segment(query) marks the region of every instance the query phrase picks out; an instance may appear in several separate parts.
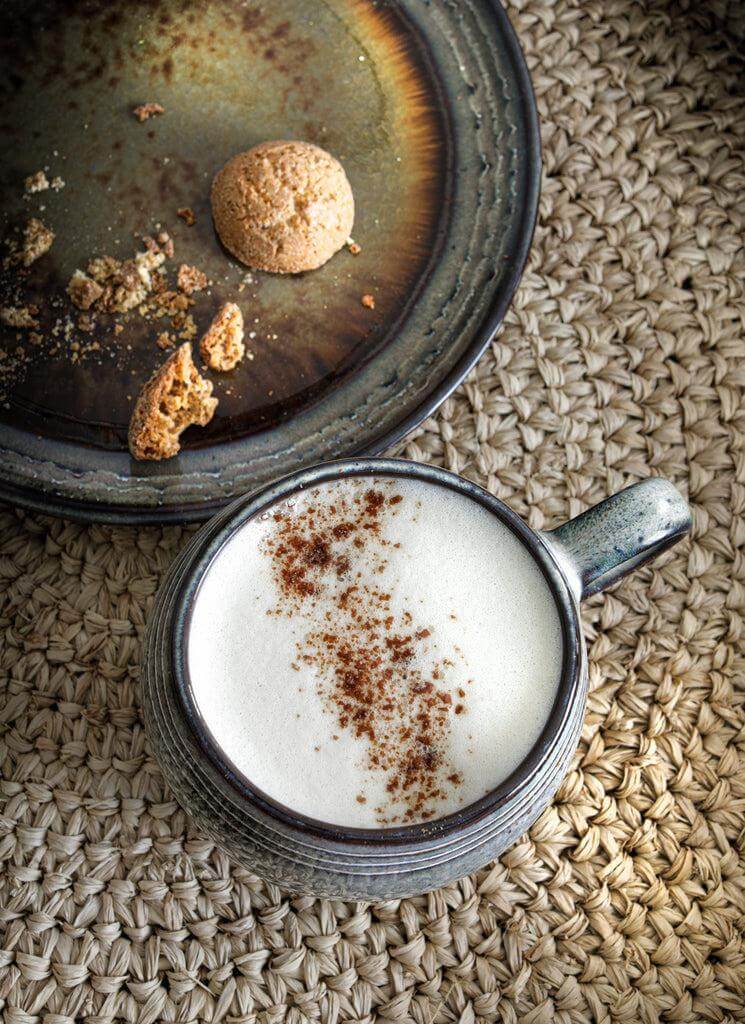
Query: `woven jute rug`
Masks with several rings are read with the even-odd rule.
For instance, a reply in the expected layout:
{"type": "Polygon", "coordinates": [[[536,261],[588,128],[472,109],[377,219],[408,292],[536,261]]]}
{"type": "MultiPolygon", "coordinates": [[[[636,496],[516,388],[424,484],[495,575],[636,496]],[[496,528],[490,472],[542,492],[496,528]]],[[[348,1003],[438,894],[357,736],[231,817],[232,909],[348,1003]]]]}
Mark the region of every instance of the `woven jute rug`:
{"type": "Polygon", "coordinates": [[[743,704],[745,544],[745,78],[729,23],[736,14],[727,3],[681,6],[613,0],[518,0],[509,9],[529,58],[541,113],[545,170],[540,220],[528,270],[503,330],[462,389],[401,449],[412,458],[443,464],[484,484],[539,527],[549,527],[649,473],[669,476],[690,499],[695,517],[692,539],[585,607],[592,688],[582,744],[553,805],[500,861],[449,888],[418,898],[372,906],[292,897],[238,866],[194,829],[164,784],[143,733],[138,691],[139,646],[152,596],[186,534],[181,529],[90,528],[5,510],[0,532],[0,1008],[7,1024],[179,1021],[278,1022],[413,1021],[418,1024],[489,1023],[745,1021],[745,798],[743,704]]]}

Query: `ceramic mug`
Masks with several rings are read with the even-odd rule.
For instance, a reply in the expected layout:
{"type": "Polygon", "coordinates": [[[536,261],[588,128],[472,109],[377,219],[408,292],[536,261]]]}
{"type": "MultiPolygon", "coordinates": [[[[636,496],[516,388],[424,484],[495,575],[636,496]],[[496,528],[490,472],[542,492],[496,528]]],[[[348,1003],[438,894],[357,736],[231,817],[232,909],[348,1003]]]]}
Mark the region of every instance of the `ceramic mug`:
{"type": "Polygon", "coordinates": [[[581,633],[579,603],[585,597],[605,588],[683,537],[690,528],[689,507],[671,483],[659,478],[648,479],[609,498],[549,533],[533,531],[506,505],[475,484],[442,469],[401,460],[362,458],[322,464],[296,473],[236,501],[202,528],[173,564],[161,588],[148,624],[142,682],[143,703],[150,740],[165,776],[183,807],[207,834],[252,871],[294,890],[321,896],[374,900],[412,895],[441,886],[467,874],[495,858],[533,823],[550,801],[565,774],[578,743],[584,713],[588,682],[586,653],[581,633]],[[185,661],[190,606],[201,579],[218,551],[242,524],[304,488],[347,476],[415,478],[453,490],[480,504],[509,527],[533,557],[553,593],[562,626],[564,653],[560,684],[551,714],[537,743],[516,771],[482,799],[445,817],[422,824],[383,829],[344,828],[313,821],[263,796],[227,760],[202,724],[191,696],[185,661]]]}

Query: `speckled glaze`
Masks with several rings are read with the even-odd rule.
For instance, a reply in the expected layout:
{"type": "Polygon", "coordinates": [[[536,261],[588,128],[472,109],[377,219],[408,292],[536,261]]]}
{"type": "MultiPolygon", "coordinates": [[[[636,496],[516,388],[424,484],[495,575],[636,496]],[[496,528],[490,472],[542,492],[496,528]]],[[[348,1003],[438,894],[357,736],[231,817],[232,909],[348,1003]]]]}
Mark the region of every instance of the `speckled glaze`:
{"type": "Polygon", "coordinates": [[[583,719],[587,687],[586,654],[580,631],[579,602],[584,595],[598,591],[682,537],[691,526],[687,505],[672,485],[661,479],[646,480],[611,498],[554,531],[542,534],[531,530],[512,510],[476,485],[441,469],[400,460],[357,459],[323,464],[287,477],[237,501],[204,527],[176,560],[160,591],[149,623],[143,668],[142,693],[149,735],[157,758],[178,799],[203,830],[240,861],[263,876],[300,892],[351,899],[378,899],[402,897],[442,886],[493,859],[531,824],[551,800],[576,748],[583,719]],[[183,656],[191,600],[208,565],[234,531],[269,505],[307,487],[339,477],[359,476],[414,477],[444,486],[472,498],[501,519],[531,552],[552,590],[561,621],[564,643],[562,675],[556,702],[542,736],[520,767],[500,786],[478,802],[435,822],[386,830],[346,829],[307,819],[257,793],[246,781],[232,774],[190,710],[183,656]]]}

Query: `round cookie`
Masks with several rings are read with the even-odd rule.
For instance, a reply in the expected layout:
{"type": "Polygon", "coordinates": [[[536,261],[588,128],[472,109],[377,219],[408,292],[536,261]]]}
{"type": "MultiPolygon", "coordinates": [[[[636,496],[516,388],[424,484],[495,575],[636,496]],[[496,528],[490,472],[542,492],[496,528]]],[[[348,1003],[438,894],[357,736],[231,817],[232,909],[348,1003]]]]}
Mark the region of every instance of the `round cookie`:
{"type": "Polygon", "coordinates": [[[212,184],[211,201],[215,228],[225,248],[242,262],[252,268],[279,273],[296,273],[318,268],[345,244],[351,233],[354,217],[354,201],[351,187],[341,164],[320,147],[302,141],[268,141],[232,158],[217,174],[212,184]]]}

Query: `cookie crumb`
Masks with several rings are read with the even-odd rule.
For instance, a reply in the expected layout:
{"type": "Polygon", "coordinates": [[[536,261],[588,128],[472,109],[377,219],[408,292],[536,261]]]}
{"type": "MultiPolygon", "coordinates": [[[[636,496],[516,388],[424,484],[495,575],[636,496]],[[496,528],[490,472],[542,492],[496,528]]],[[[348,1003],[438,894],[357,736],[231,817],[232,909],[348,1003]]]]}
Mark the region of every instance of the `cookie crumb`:
{"type": "Polygon", "coordinates": [[[375,309],[375,300],[372,294],[366,293],[361,298],[361,304],[366,308],[371,309],[375,309]]]}
{"type": "Polygon", "coordinates": [[[197,268],[186,264],[181,264],[178,270],[177,279],[178,288],[187,295],[193,294],[193,292],[203,290],[207,285],[208,281],[206,275],[197,268]]]}
{"type": "Polygon", "coordinates": [[[31,218],[24,229],[23,242],[19,255],[21,263],[26,267],[30,266],[50,249],[55,237],[55,233],[36,218],[31,218]]]}
{"type": "Polygon", "coordinates": [[[244,329],[241,309],[234,303],[228,303],[221,306],[200,342],[200,355],[205,364],[215,371],[231,371],[241,360],[245,351],[243,340],[244,329]]]}
{"type": "Polygon", "coordinates": [[[34,306],[11,306],[8,305],[0,307],[0,322],[8,326],[15,328],[34,328],[38,327],[38,323],[35,318],[34,314],[39,310],[34,306]]]}
{"type": "Polygon", "coordinates": [[[165,350],[172,348],[174,344],[173,340],[168,332],[160,332],[156,339],[156,344],[160,349],[165,350]]]}
{"type": "Polygon", "coordinates": [[[80,270],[76,270],[69,282],[67,288],[67,292],[76,307],[85,311],[91,308],[103,293],[103,287],[80,270]]]}
{"type": "Polygon", "coordinates": [[[33,194],[48,190],[51,186],[43,169],[32,174],[26,177],[24,181],[24,189],[27,194],[33,194]]]}
{"type": "Polygon", "coordinates": [[[189,306],[194,304],[194,300],[190,299],[186,294],[180,293],[171,289],[161,291],[154,295],[152,299],[153,313],[156,319],[165,316],[175,317],[176,315],[185,313],[189,306]]]}
{"type": "Polygon", "coordinates": [[[160,231],[157,237],[157,240],[166,258],[173,258],[175,250],[173,241],[168,233],[164,231],[160,231]]]}
{"type": "Polygon", "coordinates": [[[352,240],[347,243],[348,251],[353,255],[358,255],[362,250],[360,245],[352,240]]]}
{"type": "Polygon", "coordinates": [[[58,192],[65,187],[66,183],[60,176],[56,176],[52,179],[50,188],[54,191],[58,192]]]}
{"type": "Polygon", "coordinates": [[[135,267],[138,275],[148,293],[152,291],[155,283],[151,273],[158,269],[165,261],[166,256],[164,252],[148,252],[138,253],[135,257],[135,267]]]}
{"type": "Polygon", "coordinates": [[[119,323],[115,323],[113,330],[116,336],[123,334],[124,329],[123,325],[119,323]]]}
{"type": "Polygon", "coordinates": [[[193,226],[196,222],[196,215],[191,207],[182,207],[177,210],[177,216],[183,220],[188,226],[193,226]]]}
{"type": "Polygon", "coordinates": [[[166,111],[163,106],[156,102],[150,102],[139,105],[133,109],[133,113],[140,123],[147,121],[154,115],[162,114],[166,111]]]}

